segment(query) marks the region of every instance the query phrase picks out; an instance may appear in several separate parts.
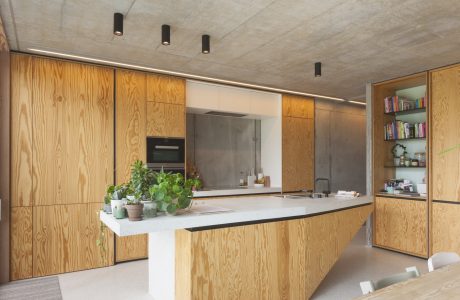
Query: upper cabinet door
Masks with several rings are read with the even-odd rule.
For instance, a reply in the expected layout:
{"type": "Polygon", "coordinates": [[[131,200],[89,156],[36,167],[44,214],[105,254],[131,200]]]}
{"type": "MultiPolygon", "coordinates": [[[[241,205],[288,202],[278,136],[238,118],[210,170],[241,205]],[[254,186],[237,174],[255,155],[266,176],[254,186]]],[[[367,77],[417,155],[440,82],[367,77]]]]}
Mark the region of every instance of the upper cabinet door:
{"type": "Polygon", "coordinates": [[[432,165],[432,194],[434,200],[456,201],[460,202],[460,96],[460,66],[450,68],[431,72],[431,109],[432,149],[431,153],[432,165]]]}
{"type": "Polygon", "coordinates": [[[147,84],[147,101],[149,101],[172,104],[185,105],[185,79],[170,76],[150,74],[146,74],[147,84]]]}
{"type": "Polygon", "coordinates": [[[285,94],[287,95],[283,95],[283,103],[282,108],[283,112],[283,116],[288,117],[292,117],[305,118],[314,119],[314,101],[312,98],[308,98],[300,96],[293,95],[289,95],[285,94]]]}
{"type": "Polygon", "coordinates": [[[35,205],[45,205],[78,203],[101,202],[107,186],[113,182],[113,69],[82,64],[42,58],[34,58],[33,87],[33,101],[32,105],[33,117],[33,196],[35,205]]]}

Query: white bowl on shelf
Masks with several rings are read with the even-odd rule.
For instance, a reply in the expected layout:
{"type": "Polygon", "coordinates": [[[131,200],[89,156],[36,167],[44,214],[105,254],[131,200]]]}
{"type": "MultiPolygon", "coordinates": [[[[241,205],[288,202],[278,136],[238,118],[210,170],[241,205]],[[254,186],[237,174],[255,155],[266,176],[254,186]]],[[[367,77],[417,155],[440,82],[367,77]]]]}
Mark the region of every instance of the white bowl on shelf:
{"type": "Polygon", "coordinates": [[[256,188],[263,188],[264,186],[264,184],[255,183],[254,186],[256,188]]]}

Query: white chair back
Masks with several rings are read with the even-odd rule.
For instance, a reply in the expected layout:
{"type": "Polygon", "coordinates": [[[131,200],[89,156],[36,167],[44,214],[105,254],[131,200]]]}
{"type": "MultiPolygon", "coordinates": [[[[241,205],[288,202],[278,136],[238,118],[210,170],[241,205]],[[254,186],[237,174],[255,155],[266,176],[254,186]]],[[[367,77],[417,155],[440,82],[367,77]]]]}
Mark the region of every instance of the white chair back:
{"type": "Polygon", "coordinates": [[[360,285],[363,295],[365,295],[379,289],[381,289],[396,283],[402,282],[407,280],[413,278],[420,276],[420,273],[416,267],[412,267],[406,268],[406,272],[401,273],[397,274],[381,279],[376,282],[368,281],[360,282],[360,285]]]}
{"type": "Polygon", "coordinates": [[[453,252],[440,252],[435,254],[428,259],[428,268],[429,272],[431,272],[444,266],[455,263],[460,262],[460,257],[457,253],[453,252]]]}

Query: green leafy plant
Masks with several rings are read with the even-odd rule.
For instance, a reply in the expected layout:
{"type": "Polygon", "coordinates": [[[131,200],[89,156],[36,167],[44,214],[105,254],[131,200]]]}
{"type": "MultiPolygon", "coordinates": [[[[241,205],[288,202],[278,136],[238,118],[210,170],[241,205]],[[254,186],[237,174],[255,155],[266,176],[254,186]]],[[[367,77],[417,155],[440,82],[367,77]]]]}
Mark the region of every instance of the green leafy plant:
{"type": "Polygon", "coordinates": [[[192,187],[195,182],[193,179],[184,180],[183,174],[177,174],[162,172],[154,173],[157,183],[150,187],[149,192],[151,199],[157,202],[157,206],[160,211],[163,211],[173,215],[180,209],[184,209],[190,206],[193,194],[192,191],[192,187]]]}
{"type": "Polygon", "coordinates": [[[201,179],[197,178],[191,178],[187,180],[191,186],[192,190],[198,190],[202,187],[202,183],[201,179]]]}
{"type": "Polygon", "coordinates": [[[407,153],[406,148],[407,150],[406,146],[405,146],[401,144],[397,143],[392,147],[391,151],[393,155],[394,158],[398,158],[400,156],[406,156],[407,153]],[[404,152],[400,155],[397,154],[398,147],[402,149],[403,151],[404,152]]]}
{"type": "MultiPolygon", "coordinates": [[[[104,261],[106,261],[107,256],[106,241],[106,230],[107,226],[101,221],[100,220],[99,236],[97,240],[96,239],[96,244],[100,249],[101,260],[104,261]]],[[[99,218],[100,211],[95,212],[97,213],[97,214],[99,218]]]]}
{"type": "Polygon", "coordinates": [[[107,189],[106,195],[105,195],[104,199],[104,203],[106,204],[110,204],[112,199],[113,199],[113,195],[115,190],[115,186],[114,185],[110,185],[107,189]]]}
{"type": "Polygon", "coordinates": [[[137,160],[132,166],[131,171],[131,175],[130,186],[135,196],[139,200],[145,196],[148,196],[150,186],[151,186],[155,183],[155,179],[154,172],[148,168],[146,164],[139,160],[137,160]]]}

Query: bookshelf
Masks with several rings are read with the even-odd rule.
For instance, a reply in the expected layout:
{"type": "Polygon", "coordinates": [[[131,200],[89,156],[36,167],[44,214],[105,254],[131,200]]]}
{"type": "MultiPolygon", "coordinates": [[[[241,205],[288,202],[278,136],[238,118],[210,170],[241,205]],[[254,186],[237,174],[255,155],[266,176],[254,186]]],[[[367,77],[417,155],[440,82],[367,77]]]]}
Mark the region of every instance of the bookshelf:
{"type": "MultiPolygon", "coordinates": [[[[428,118],[430,101],[427,97],[429,93],[427,71],[409,76],[372,84],[372,192],[375,197],[373,231],[373,244],[379,247],[389,249],[422,257],[428,257],[428,220],[429,202],[427,196],[416,193],[396,193],[390,189],[385,192],[385,182],[391,179],[406,179],[412,183],[415,191],[417,191],[417,183],[428,182],[429,134],[428,118]],[[394,159],[392,149],[397,144],[404,146],[411,161],[416,159],[416,153],[425,153],[425,164],[415,166],[411,165],[399,165],[394,159]],[[406,104],[397,111],[392,111],[385,99],[391,98],[398,99],[405,99],[406,104]],[[418,241],[417,247],[411,247],[411,244],[399,242],[406,240],[418,241]],[[416,107],[408,104],[417,99],[423,99],[416,107]],[[410,232],[402,232],[400,227],[404,224],[410,228],[410,232]],[[416,132],[414,126],[418,126],[416,132]]],[[[397,147],[397,155],[402,154],[402,147],[397,147]]]]}

